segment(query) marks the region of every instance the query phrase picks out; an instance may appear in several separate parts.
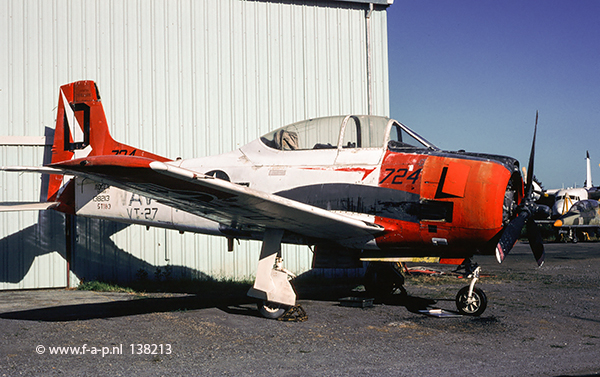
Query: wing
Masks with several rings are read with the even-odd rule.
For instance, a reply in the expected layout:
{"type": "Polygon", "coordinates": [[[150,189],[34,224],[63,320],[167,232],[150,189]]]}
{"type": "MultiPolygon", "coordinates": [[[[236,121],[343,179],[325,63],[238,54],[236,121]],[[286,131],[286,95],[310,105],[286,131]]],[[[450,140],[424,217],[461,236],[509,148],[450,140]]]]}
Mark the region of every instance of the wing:
{"type": "Polygon", "coordinates": [[[51,167],[63,170],[68,173],[82,176],[151,198],[178,209],[192,213],[218,222],[236,229],[250,231],[271,229],[283,229],[310,238],[316,238],[337,241],[369,237],[381,232],[385,229],[378,225],[264,192],[260,191],[144,157],[128,156],[97,156],[51,164],[51,167]]]}
{"type": "MultiPolygon", "coordinates": [[[[47,202],[0,202],[0,212],[19,211],[35,211],[46,210],[58,207],[61,203],[53,201],[47,202]]],[[[19,172],[31,172],[47,174],[62,174],[62,171],[58,169],[47,167],[38,167],[16,166],[6,167],[0,167],[0,171],[19,172]]]]}
{"type": "Polygon", "coordinates": [[[0,202],[0,212],[19,211],[37,211],[50,209],[58,207],[59,202],[0,202]]]}

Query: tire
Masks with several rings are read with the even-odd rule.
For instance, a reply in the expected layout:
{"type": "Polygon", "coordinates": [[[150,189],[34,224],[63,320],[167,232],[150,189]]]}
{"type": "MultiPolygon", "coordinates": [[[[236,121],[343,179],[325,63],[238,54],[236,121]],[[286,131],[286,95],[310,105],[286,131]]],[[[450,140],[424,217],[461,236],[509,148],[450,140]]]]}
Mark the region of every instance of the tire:
{"type": "Polygon", "coordinates": [[[456,303],[457,309],[461,314],[471,316],[480,316],[485,310],[487,306],[487,298],[484,292],[480,289],[476,287],[473,290],[472,302],[468,302],[469,285],[460,289],[456,297],[456,303]]]}
{"type": "Polygon", "coordinates": [[[266,301],[262,301],[257,303],[258,311],[259,309],[260,314],[266,318],[271,319],[277,319],[281,317],[288,310],[287,306],[280,304],[272,302],[266,301]]]}

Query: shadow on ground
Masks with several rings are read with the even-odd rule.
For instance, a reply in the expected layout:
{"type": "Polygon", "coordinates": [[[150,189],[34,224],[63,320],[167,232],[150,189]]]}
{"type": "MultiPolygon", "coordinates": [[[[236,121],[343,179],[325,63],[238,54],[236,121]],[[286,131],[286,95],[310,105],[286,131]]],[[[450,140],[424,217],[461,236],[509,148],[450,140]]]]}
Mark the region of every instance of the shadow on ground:
{"type": "MultiPolygon", "coordinates": [[[[260,316],[254,304],[256,300],[245,295],[251,285],[242,283],[223,283],[211,282],[205,287],[193,286],[186,293],[178,283],[172,290],[166,289],[159,293],[133,294],[120,294],[105,302],[64,305],[0,313],[0,318],[9,319],[54,322],[72,321],[118,317],[163,312],[187,311],[211,308],[217,308],[230,314],[249,316],[260,316]]],[[[355,279],[304,279],[294,284],[300,300],[325,301],[337,302],[341,297],[373,298],[363,291],[357,291],[356,287],[361,283],[355,279]]],[[[437,302],[436,300],[402,294],[395,294],[374,298],[374,304],[384,304],[390,306],[404,306],[409,312],[417,313],[423,309],[429,308],[437,302]]]]}
{"type": "Polygon", "coordinates": [[[239,306],[252,303],[252,299],[240,293],[240,295],[234,295],[218,298],[196,294],[180,295],[170,298],[168,294],[162,294],[158,297],[154,295],[144,296],[133,295],[121,296],[117,300],[105,302],[64,305],[34,309],[0,313],[0,318],[52,322],[73,321],[95,319],[102,319],[153,313],[196,310],[216,307],[228,311],[227,306],[239,306]]]}

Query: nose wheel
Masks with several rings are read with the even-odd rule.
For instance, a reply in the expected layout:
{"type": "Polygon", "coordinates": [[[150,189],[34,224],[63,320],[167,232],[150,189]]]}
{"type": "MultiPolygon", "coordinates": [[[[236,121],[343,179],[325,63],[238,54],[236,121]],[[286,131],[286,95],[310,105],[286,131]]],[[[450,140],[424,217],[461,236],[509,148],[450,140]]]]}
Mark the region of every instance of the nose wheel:
{"type": "Polygon", "coordinates": [[[464,315],[475,316],[480,316],[485,310],[487,306],[487,298],[485,294],[482,290],[478,288],[474,288],[469,298],[469,285],[461,289],[458,293],[456,297],[456,303],[457,309],[460,313],[464,315]]]}
{"type": "Polygon", "coordinates": [[[483,290],[474,286],[479,279],[480,267],[476,267],[472,273],[468,276],[472,279],[470,285],[466,286],[459,290],[455,300],[457,309],[461,314],[471,316],[480,316],[485,310],[487,306],[487,298],[483,290]]]}

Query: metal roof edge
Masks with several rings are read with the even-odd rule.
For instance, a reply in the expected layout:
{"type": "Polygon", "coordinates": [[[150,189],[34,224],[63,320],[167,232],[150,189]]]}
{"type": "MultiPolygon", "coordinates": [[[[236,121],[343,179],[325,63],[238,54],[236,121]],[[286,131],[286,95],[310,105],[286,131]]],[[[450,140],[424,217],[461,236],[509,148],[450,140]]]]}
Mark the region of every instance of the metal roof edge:
{"type": "Polygon", "coordinates": [[[392,5],[394,1],[395,0],[331,0],[329,1],[345,2],[362,3],[367,4],[386,5],[392,5]]]}

